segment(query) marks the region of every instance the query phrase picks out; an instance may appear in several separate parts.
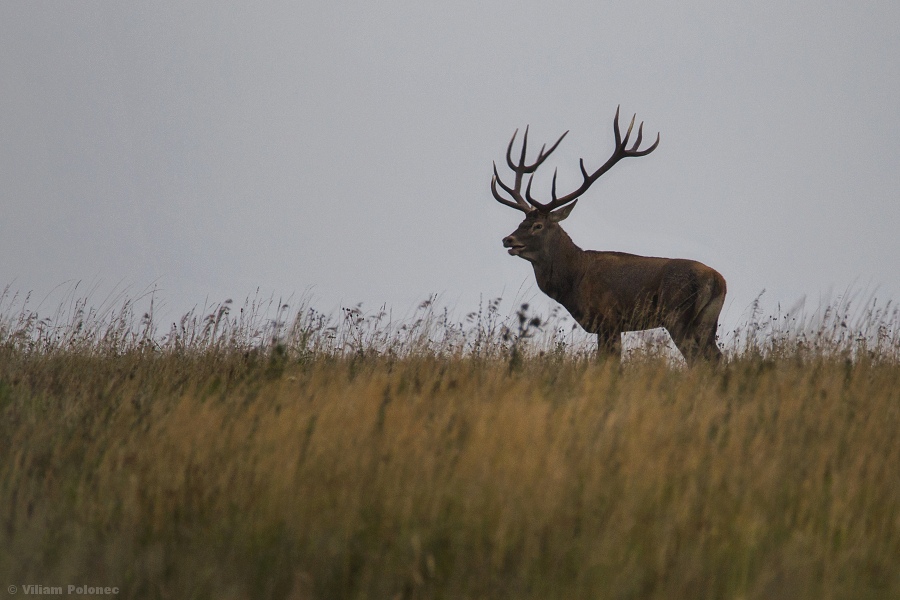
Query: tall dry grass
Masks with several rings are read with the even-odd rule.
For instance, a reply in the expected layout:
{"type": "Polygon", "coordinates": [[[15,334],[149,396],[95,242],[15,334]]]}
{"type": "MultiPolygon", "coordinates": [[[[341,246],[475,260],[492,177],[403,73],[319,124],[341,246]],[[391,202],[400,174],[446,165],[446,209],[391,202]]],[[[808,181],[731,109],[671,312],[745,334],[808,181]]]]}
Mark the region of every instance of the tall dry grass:
{"type": "Polygon", "coordinates": [[[900,368],[896,310],[872,305],[855,312],[841,305],[816,317],[756,318],[732,338],[724,367],[681,368],[652,347],[636,349],[626,366],[596,361],[561,316],[545,320],[522,309],[506,316],[494,300],[457,320],[430,300],[402,320],[352,307],[335,315],[251,300],[238,310],[229,302],[192,313],[160,334],[150,313],[135,312],[131,304],[100,312],[75,303],[44,320],[4,295],[0,320],[0,584],[23,584],[117,586],[125,598],[900,598],[900,368]]]}

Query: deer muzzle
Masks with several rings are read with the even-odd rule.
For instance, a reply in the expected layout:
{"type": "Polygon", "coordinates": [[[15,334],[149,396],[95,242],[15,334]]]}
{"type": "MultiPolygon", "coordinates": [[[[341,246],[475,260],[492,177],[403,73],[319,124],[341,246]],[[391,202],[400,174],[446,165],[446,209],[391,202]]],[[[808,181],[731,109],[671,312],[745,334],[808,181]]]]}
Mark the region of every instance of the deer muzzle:
{"type": "Polygon", "coordinates": [[[504,247],[508,249],[508,254],[515,256],[519,254],[525,247],[524,245],[519,243],[513,236],[506,236],[502,241],[504,247]]]}

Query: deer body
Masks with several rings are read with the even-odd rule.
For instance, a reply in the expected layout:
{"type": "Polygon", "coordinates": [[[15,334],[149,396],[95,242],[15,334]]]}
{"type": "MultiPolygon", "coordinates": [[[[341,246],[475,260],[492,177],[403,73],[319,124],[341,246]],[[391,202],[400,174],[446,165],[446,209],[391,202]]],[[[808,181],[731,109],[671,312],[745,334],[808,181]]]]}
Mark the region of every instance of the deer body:
{"type": "Polygon", "coordinates": [[[633,148],[626,149],[631,125],[624,139],[620,139],[617,110],[615,123],[616,152],[595,174],[589,175],[581,162],[584,184],[572,194],[557,199],[554,174],[553,201],[543,205],[530,196],[530,179],[525,195],[520,192],[523,174],[532,174],[556,147],[561,139],[546,153],[543,148],[534,165],[525,165],[527,130],[519,163],[515,165],[510,156],[515,134],[507,152],[507,162],[516,173],[515,187],[506,186],[496,174],[491,187],[496,200],[527,213],[515,232],[502,240],[510,254],[528,260],[533,266],[537,283],[542,291],[565,307],[584,330],[598,335],[598,352],[618,356],[621,351],[621,332],[665,327],[690,365],[700,358],[716,361],[722,358],[716,342],[717,319],[724,302],[727,287],[724,278],[712,268],[693,260],[647,257],[618,252],[585,251],[577,246],[559,224],[574,208],[578,196],[617,161],[627,156],[643,156],[654,150],[659,140],[647,150],[639,151],[641,129],[633,148]],[[497,184],[514,199],[509,200],[498,194],[497,184]]]}

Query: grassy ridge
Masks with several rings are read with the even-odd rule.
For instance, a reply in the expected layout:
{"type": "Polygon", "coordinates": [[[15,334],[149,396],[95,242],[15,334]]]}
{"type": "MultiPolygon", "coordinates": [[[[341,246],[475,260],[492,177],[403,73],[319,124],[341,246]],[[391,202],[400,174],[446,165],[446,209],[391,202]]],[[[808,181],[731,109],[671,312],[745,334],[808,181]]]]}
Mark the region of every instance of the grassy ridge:
{"type": "Polygon", "coordinates": [[[427,319],[384,333],[384,325],[348,311],[346,332],[308,314],[255,348],[237,320],[196,319],[206,332],[184,327],[165,342],[122,324],[124,310],[105,326],[24,329],[40,319],[0,318],[0,584],[57,585],[117,586],[123,598],[900,598],[900,370],[894,337],[862,348],[859,335],[850,347],[803,334],[732,352],[724,368],[680,369],[661,359],[633,360],[623,367],[590,359],[553,339],[545,347],[530,347],[532,319],[514,317],[504,330],[488,311],[474,320],[478,330],[463,332],[427,319]],[[325,351],[326,344],[343,335],[342,352],[325,351]]]}
{"type": "Polygon", "coordinates": [[[122,597],[277,598],[399,597],[604,598],[880,598],[900,596],[900,442],[900,367],[866,362],[734,362],[723,370],[675,370],[656,362],[626,368],[575,360],[530,359],[512,374],[503,361],[467,359],[356,359],[298,362],[239,354],[147,356],[134,353],[116,357],[3,357],[0,379],[3,529],[0,568],[4,581],[119,585],[122,597]]]}

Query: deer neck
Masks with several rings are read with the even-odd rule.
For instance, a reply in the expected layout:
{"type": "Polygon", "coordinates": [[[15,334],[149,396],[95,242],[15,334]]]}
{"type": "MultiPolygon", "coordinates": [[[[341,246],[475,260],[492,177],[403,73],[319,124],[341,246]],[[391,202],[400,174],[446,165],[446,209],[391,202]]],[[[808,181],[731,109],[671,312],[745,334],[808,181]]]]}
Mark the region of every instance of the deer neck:
{"type": "Polygon", "coordinates": [[[566,233],[560,229],[558,233],[538,259],[533,261],[533,266],[538,287],[547,295],[567,307],[574,301],[575,291],[580,281],[580,267],[584,251],[576,245],[566,233]]]}

